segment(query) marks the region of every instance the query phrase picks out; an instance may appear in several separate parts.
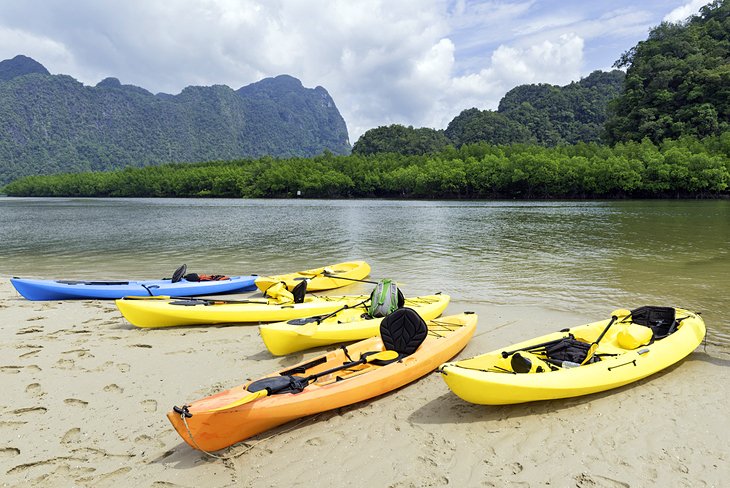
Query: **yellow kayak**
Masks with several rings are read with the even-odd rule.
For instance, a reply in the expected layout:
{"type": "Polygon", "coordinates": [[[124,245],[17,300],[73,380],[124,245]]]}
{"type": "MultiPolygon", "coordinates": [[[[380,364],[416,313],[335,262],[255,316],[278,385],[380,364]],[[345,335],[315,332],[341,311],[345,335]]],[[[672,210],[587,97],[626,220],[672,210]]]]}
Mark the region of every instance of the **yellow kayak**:
{"type": "Polygon", "coordinates": [[[307,291],[320,291],[333,289],[345,286],[353,283],[353,281],[361,280],[367,277],[370,272],[370,267],[365,261],[355,261],[351,262],[345,262],[323,267],[281,275],[258,277],[255,281],[255,285],[263,292],[276,283],[284,282],[290,291],[303,280],[307,280],[307,291]]]}
{"type": "Polygon", "coordinates": [[[406,315],[407,307],[394,312],[383,321],[380,335],[311,358],[261,378],[173,408],[166,414],[177,432],[191,447],[207,451],[218,450],[295,419],[371,399],[407,384],[431,372],[440,364],[456,355],[467,343],[475,331],[478,316],[465,313],[423,323],[420,318],[415,323],[406,315]],[[407,320],[412,326],[400,327],[407,320]]]}
{"type": "MultiPolygon", "coordinates": [[[[382,318],[372,318],[368,313],[367,304],[362,304],[356,307],[344,309],[330,316],[319,316],[259,325],[260,333],[265,345],[273,355],[284,355],[310,348],[344,342],[350,342],[364,339],[377,335],[382,318]]],[[[450,300],[449,295],[437,294],[431,295],[406,298],[404,306],[414,309],[424,320],[435,319],[444,311],[450,300]]]]}
{"type": "Polygon", "coordinates": [[[238,300],[192,298],[176,298],[167,296],[145,297],[126,297],[115,302],[120,311],[129,322],[138,327],[166,327],[171,326],[252,323],[272,321],[282,321],[331,313],[346,306],[353,307],[368,300],[370,296],[351,295],[347,296],[306,296],[303,303],[285,302],[271,298],[257,298],[238,300]]]}
{"type": "Polygon", "coordinates": [[[509,404],[578,396],[615,388],[641,379],[668,367],[690,354],[701,342],[705,335],[705,324],[699,315],[684,309],[668,307],[641,307],[632,311],[616,310],[609,319],[550,334],[471,358],[441,365],[440,371],[445,382],[456,395],[471,403],[492,405],[509,404]]]}

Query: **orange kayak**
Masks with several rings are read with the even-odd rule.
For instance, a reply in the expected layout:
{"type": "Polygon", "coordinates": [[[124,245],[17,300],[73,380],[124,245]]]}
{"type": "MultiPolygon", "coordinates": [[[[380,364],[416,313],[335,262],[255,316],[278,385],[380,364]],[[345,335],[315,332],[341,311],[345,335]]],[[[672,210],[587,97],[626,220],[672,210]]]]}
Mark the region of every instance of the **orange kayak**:
{"type": "Polygon", "coordinates": [[[384,341],[389,345],[392,339],[387,334],[361,341],[308,360],[265,377],[275,381],[283,377],[302,379],[317,378],[306,382],[302,390],[285,393],[276,392],[248,401],[254,394],[253,381],[173,409],[166,415],[178,433],[191,447],[206,451],[218,450],[295,419],[363,401],[396,389],[427,374],[457,354],[467,343],[474,333],[478,317],[471,312],[430,320],[423,328],[425,338],[415,351],[395,361],[379,365],[377,361],[358,364],[368,360],[364,353],[384,354],[384,341]],[[344,366],[350,367],[328,374],[329,370],[344,366]]]}

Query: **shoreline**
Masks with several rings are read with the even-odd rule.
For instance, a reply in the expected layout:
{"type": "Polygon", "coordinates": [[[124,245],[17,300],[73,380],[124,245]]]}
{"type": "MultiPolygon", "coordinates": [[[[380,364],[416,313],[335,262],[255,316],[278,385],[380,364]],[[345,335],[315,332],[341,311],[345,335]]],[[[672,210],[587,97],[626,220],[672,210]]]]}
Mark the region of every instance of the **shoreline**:
{"type": "MultiPolygon", "coordinates": [[[[436,373],[381,397],[290,423],[217,453],[235,458],[221,462],[189,447],[177,436],[164,415],[174,405],[204,396],[318,354],[323,348],[275,359],[263,348],[256,326],[227,326],[138,329],[125,322],[112,301],[30,302],[19,296],[4,276],[0,280],[1,372],[6,394],[0,402],[0,470],[4,486],[114,486],[134,483],[144,486],[311,486],[325,479],[336,486],[544,486],[723,486],[730,449],[725,440],[730,424],[721,407],[728,397],[727,372],[730,353],[710,344],[670,368],[631,385],[584,397],[499,407],[471,405],[454,396],[436,373]]],[[[458,357],[468,357],[542,333],[599,319],[535,306],[482,305],[465,307],[480,314],[476,335],[458,357]]],[[[444,314],[463,312],[464,304],[455,299],[444,314]]]]}

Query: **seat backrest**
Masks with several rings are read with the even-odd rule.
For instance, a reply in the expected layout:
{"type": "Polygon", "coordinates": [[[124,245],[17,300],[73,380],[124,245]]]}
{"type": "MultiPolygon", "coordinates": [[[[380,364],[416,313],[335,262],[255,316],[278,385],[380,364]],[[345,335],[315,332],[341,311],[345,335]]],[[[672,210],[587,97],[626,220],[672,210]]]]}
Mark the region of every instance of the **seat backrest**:
{"type": "Polygon", "coordinates": [[[672,333],[676,329],[675,318],[675,309],[671,307],[643,306],[631,311],[631,319],[633,323],[649,327],[651,328],[654,334],[654,339],[660,339],[672,333]]]}
{"type": "Polygon", "coordinates": [[[380,326],[380,334],[384,345],[387,350],[393,350],[397,352],[402,356],[406,356],[414,353],[423,342],[428,334],[428,328],[425,322],[415,310],[406,307],[402,307],[394,311],[383,319],[380,326]]]}
{"type": "Polygon", "coordinates": [[[303,303],[305,298],[307,287],[307,280],[303,280],[295,286],[291,291],[294,298],[294,303],[303,303]]]}

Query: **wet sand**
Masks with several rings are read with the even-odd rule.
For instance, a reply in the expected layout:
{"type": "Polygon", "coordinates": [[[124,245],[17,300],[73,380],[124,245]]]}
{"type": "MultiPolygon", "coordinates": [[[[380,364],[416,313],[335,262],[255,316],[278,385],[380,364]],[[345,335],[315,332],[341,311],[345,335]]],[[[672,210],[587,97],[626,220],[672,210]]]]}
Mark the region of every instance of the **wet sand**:
{"type": "MultiPolygon", "coordinates": [[[[0,378],[3,394],[0,398],[0,485],[5,486],[131,486],[149,487],[240,486],[263,487],[302,486],[394,487],[549,486],[563,487],[726,486],[728,475],[730,421],[727,414],[729,351],[710,345],[700,348],[680,363],[643,381],[611,391],[578,398],[499,407],[470,405],[451,394],[436,372],[380,398],[288,424],[217,453],[230,459],[215,459],[184,444],[164,417],[168,409],[316,355],[322,349],[280,358],[272,357],[261,343],[256,326],[196,327],[138,330],[123,319],[111,301],[30,302],[17,295],[6,277],[0,277],[0,378]]],[[[446,314],[472,310],[479,314],[479,331],[459,357],[467,357],[540,334],[602,318],[611,310],[600,310],[590,317],[564,311],[503,305],[470,305],[454,299],[446,314]]]]}

